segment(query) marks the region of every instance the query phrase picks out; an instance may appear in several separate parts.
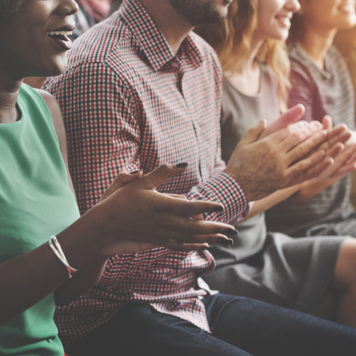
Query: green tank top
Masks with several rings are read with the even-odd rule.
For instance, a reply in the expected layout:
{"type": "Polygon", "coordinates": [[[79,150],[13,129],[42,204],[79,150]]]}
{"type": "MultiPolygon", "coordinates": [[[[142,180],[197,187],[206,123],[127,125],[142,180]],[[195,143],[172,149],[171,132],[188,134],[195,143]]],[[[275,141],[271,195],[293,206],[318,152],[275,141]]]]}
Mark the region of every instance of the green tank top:
{"type": "MultiPolygon", "coordinates": [[[[0,124],[0,263],[31,250],[45,243],[51,235],[59,233],[79,218],[79,212],[74,197],[69,186],[65,165],[60,152],[59,144],[48,108],[40,95],[27,85],[23,84],[20,89],[17,105],[21,113],[20,119],[16,122],[8,124],[0,124]]],[[[53,292],[38,303],[12,319],[0,325],[0,355],[63,356],[64,352],[53,317],[55,309],[54,297],[53,292]]]]}

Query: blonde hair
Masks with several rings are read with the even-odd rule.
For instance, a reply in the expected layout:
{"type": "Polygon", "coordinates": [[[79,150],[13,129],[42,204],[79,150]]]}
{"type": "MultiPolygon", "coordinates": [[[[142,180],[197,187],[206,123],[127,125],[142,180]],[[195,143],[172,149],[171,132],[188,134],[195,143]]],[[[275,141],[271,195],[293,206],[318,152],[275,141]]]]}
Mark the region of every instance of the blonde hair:
{"type": "MultiPolygon", "coordinates": [[[[197,32],[211,44],[217,52],[224,72],[226,73],[230,72],[241,71],[250,49],[253,35],[258,23],[257,13],[258,5],[258,1],[264,0],[236,0],[230,5],[227,17],[223,23],[214,25],[208,25],[198,28],[197,32]]],[[[284,42],[270,39],[267,39],[259,51],[257,58],[260,62],[264,63],[270,67],[276,76],[278,81],[278,97],[281,105],[281,109],[285,110],[290,84],[289,80],[290,68],[290,63],[284,42]]]]}

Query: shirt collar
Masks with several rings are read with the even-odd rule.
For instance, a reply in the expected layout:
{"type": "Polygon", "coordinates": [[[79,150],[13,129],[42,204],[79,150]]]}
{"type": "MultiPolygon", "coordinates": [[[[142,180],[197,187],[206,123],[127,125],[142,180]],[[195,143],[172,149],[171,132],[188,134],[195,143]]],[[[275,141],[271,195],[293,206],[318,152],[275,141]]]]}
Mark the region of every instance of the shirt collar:
{"type": "MultiPolygon", "coordinates": [[[[139,0],[124,0],[120,10],[122,18],[127,24],[130,29],[137,40],[141,48],[154,71],[159,71],[161,68],[175,57],[170,47],[165,38],[155,23],[145,9],[139,0]]],[[[193,67],[199,67],[203,61],[203,57],[199,49],[192,36],[189,34],[183,42],[179,51],[179,56],[184,56],[191,62],[193,67]]]]}

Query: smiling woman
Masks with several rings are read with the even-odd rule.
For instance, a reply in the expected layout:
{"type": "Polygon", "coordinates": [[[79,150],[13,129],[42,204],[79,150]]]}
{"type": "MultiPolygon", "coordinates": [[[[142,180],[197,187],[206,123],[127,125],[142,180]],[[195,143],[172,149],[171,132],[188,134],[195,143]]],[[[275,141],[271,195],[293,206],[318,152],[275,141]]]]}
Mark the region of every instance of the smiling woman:
{"type": "Polygon", "coordinates": [[[0,24],[1,52],[7,52],[6,59],[3,59],[10,72],[16,75],[21,79],[28,76],[53,75],[61,73],[65,69],[66,63],[66,52],[70,47],[71,43],[68,38],[63,38],[60,42],[58,38],[50,37],[49,34],[61,30],[72,31],[74,28],[74,18],[73,14],[78,10],[77,4],[71,0],[26,1],[18,0],[13,4],[9,5],[7,0],[4,2],[5,11],[12,13],[12,15],[2,19],[0,24]],[[16,39],[16,46],[14,46],[14,39],[16,39]]]}
{"type": "MultiPolygon", "coordinates": [[[[292,65],[291,77],[292,89],[289,95],[289,104],[302,103],[306,107],[305,120],[321,120],[324,115],[332,116],[335,125],[346,124],[351,130],[355,131],[355,101],[352,83],[349,72],[339,52],[332,44],[338,31],[349,29],[356,23],[355,0],[301,0],[301,10],[293,19],[289,40],[289,54],[292,65]]],[[[356,236],[356,223],[355,212],[350,200],[351,176],[344,174],[336,174],[302,190],[289,199],[270,210],[267,215],[269,227],[274,231],[279,231],[297,236],[334,234],[356,236]]],[[[348,150],[352,150],[353,141],[351,139],[345,146],[348,150]]],[[[351,165],[355,162],[351,160],[344,165],[351,165]]]]}
{"type": "Polygon", "coordinates": [[[72,42],[70,38],[73,32],[73,27],[71,26],[65,26],[52,31],[48,31],[47,33],[48,37],[54,40],[58,45],[58,46],[64,50],[68,50],[71,48],[72,42]]]}
{"type": "MultiPolygon", "coordinates": [[[[355,296],[348,293],[356,288],[354,277],[356,250],[355,239],[346,238],[353,232],[345,228],[355,226],[355,214],[350,213],[346,180],[313,200],[293,209],[295,197],[316,186],[320,188],[324,183],[322,178],[287,190],[277,192],[269,197],[253,203],[248,219],[238,224],[239,243],[229,248],[218,246],[212,247],[217,269],[204,277],[213,288],[228,293],[241,294],[315,313],[317,305],[323,305],[326,296],[333,295],[336,302],[323,310],[323,315],[349,325],[356,326],[356,315],[348,301],[354,304],[355,296]],[[322,240],[313,238],[311,233],[298,233],[299,239],[276,232],[283,225],[284,233],[304,227],[305,222],[316,234],[328,236],[322,240]],[[273,216],[275,225],[267,229],[264,212],[279,203],[278,213],[273,216]],[[349,219],[341,231],[342,215],[351,214],[349,219]],[[339,217],[341,223],[336,224],[334,217],[339,217]],[[346,287],[339,290],[340,285],[346,287]]],[[[224,74],[221,125],[221,144],[223,157],[228,161],[236,143],[241,140],[246,131],[262,118],[273,121],[278,116],[282,101],[287,102],[288,95],[276,95],[282,93],[287,94],[290,63],[284,43],[288,36],[293,17],[303,16],[308,25],[301,28],[300,35],[316,39],[327,28],[332,29],[352,26],[354,0],[304,0],[300,3],[296,0],[239,0],[231,5],[225,25],[218,25],[216,29],[209,26],[205,29],[205,38],[215,45],[223,66],[224,74]],[[315,31],[315,26],[319,26],[319,31],[315,31]]],[[[325,70],[320,70],[303,56],[303,62],[297,67],[293,55],[292,80],[294,84],[291,88],[292,95],[301,94],[297,99],[293,97],[290,107],[301,102],[307,107],[307,120],[323,120],[324,114],[333,114],[335,121],[342,120],[353,128],[353,98],[350,82],[341,59],[332,49],[325,60],[325,70]],[[296,68],[305,75],[296,82],[296,68]],[[309,79],[309,70],[318,80],[317,84],[309,79]],[[314,94],[315,88],[320,86],[319,90],[314,94]]],[[[333,168],[323,178],[340,174],[336,169],[342,165],[342,175],[353,168],[345,159],[354,159],[352,152],[356,148],[347,142],[345,150],[335,158],[333,168]]],[[[307,43],[320,55],[325,35],[317,41],[307,43]]],[[[330,37],[326,47],[333,41],[330,37]]],[[[356,237],[356,229],[352,235],[356,237]]]]}

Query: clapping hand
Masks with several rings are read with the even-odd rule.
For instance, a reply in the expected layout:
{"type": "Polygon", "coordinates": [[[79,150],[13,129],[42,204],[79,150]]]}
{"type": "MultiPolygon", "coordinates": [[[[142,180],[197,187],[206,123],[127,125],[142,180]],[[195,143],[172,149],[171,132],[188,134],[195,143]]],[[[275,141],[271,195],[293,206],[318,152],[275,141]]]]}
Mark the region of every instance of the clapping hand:
{"type": "Polygon", "coordinates": [[[146,175],[139,171],[133,174],[120,174],[112,185],[104,194],[99,204],[103,210],[108,220],[105,234],[112,242],[101,252],[105,255],[109,256],[113,254],[133,253],[161,246],[186,251],[204,249],[220,241],[228,239],[226,235],[234,233],[235,229],[230,225],[216,222],[204,221],[202,214],[223,211],[223,207],[220,203],[201,201],[190,201],[180,196],[159,193],[155,188],[166,180],[184,172],[185,167],[181,168],[165,165],[146,175]]]}

